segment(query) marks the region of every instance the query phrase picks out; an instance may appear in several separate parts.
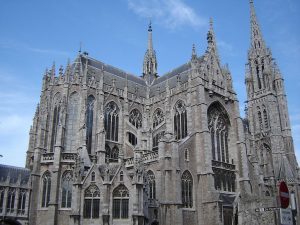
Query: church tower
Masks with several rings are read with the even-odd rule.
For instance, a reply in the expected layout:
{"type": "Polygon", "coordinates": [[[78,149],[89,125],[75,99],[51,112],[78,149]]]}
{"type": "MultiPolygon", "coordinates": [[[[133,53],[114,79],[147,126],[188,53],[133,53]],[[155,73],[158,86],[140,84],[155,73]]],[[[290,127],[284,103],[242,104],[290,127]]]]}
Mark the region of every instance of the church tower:
{"type": "Polygon", "coordinates": [[[150,86],[154,80],[158,77],[157,74],[157,66],[156,53],[154,49],[153,50],[152,35],[152,28],[151,21],[148,28],[148,47],[145,53],[143,65],[143,77],[146,83],[146,84],[150,86]]]}
{"type": "Polygon", "coordinates": [[[260,194],[264,196],[277,195],[276,190],[276,186],[277,182],[284,179],[291,185],[296,182],[298,165],[296,160],[291,133],[291,127],[288,114],[288,110],[286,94],[284,87],[284,81],[280,71],[275,61],[272,56],[271,50],[267,47],[262,35],[255,11],[253,0],[250,1],[251,37],[251,44],[248,53],[248,62],[246,65],[246,77],[245,81],[247,88],[247,100],[248,104],[247,108],[248,130],[249,144],[248,151],[251,163],[254,166],[259,179],[258,183],[260,188],[260,194]]]}

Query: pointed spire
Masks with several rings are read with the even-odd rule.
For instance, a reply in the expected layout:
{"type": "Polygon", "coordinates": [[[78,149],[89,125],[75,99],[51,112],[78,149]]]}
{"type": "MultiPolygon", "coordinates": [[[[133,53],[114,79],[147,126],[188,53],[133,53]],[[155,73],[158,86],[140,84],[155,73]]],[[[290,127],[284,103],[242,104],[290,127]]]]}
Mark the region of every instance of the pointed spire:
{"type": "Polygon", "coordinates": [[[152,34],[152,25],[151,20],[148,27],[148,50],[152,52],[153,50],[152,34]]]}
{"type": "Polygon", "coordinates": [[[148,36],[147,49],[144,57],[143,68],[143,77],[148,85],[151,85],[153,81],[157,76],[157,67],[156,54],[154,50],[153,51],[152,32],[152,25],[151,20],[148,27],[148,36]]]}
{"type": "Polygon", "coordinates": [[[209,45],[216,43],[215,42],[214,32],[213,25],[213,20],[211,17],[209,22],[210,24],[210,28],[207,35],[207,40],[209,45]]]}
{"type": "Polygon", "coordinates": [[[192,47],[192,60],[195,60],[197,58],[197,54],[195,44],[193,44],[192,47]]]}
{"type": "Polygon", "coordinates": [[[263,48],[265,47],[265,43],[263,38],[262,35],[259,24],[257,18],[256,14],[253,0],[250,0],[250,12],[251,30],[251,44],[252,48],[257,49],[263,48]]]}

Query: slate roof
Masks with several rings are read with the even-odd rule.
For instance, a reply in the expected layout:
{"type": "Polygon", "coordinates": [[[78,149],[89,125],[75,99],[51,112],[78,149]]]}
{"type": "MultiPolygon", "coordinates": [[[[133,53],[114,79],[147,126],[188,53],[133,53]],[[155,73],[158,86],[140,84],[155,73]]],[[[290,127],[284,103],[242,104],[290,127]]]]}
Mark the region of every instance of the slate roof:
{"type": "Polygon", "coordinates": [[[0,164],[0,182],[7,182],[8,177],[9,179],[9,183],[11,184],[15,184],[19,181],[18,180],[20,176],[21,184],[22,185],[26,184],[29,182],[30,174],[30,170],[25,168],[12,166],[0,164]]]}

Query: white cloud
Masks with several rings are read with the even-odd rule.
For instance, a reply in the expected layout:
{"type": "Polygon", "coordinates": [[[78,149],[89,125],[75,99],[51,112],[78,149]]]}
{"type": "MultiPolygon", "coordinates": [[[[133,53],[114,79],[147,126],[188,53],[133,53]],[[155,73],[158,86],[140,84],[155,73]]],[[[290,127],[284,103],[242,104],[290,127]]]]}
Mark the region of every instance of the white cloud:
{"type": "Polygon", "coordinates": [[[174,29],[185,25],[190,26],[196,28],[202,27],[207,25],[207,20],[201,17],[195,13],[195,11],[182,0],[146,0],[148,1],[142,0],[128,0],[128,5],[130,10],[131,10],[139,16],[144,18],[153,19],[155,20],[155,22],[161,23],[165,26],[170,29],[174,29]]]}

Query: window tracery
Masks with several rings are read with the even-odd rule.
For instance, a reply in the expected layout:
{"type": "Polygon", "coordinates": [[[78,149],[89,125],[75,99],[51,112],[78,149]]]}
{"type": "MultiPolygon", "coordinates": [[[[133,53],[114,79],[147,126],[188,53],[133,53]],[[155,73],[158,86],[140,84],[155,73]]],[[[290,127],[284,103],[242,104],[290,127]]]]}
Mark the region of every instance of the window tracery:
{"type": "Polygon", "coordinates": [[[72,173],[69,171],[68,171],[64,173],[62,177],[62,186],[61,203],[61,207],[64,208],[71,208],[72,196],[72,192],[73,180],[72,173]]]}
{"type": "Polygon", "coordinates": [[[107,104],[105,110],[104,124],[106,133],[106,139],[109,140],[114,141],[118,141],[118,137],[119,113],[119,109],[117,105],[112,101],[107,104]]]}
{"type": "Polygon", "coordinates": [[[16,189],[14,188],[9,188],[7,198],[6,212],[9,213],[13,213],[14,211],[15,205],[16,189]]]}
{"type": "Polygon", "coordinates": [[[76,93],[72,93],[70,97],[67,110],[68,114],[66,124],[66,138],[65,151],[68,152],[74,151],[76,147],[76,137],[78,130],[77,126],[77,122],[79,117],[79,94],[75,92],[76,93]]]}
{"type": "Polygon", "coordinates": [[[156,199],[156,187],[155,176],[154,174],[150,169],[147,174],[148,175],[149,191],[149,199],[156,199]]]}
{"type": "Polygon", "coordinates": [[[179,100],[176,104],[174,108],[175,111],[174,116],[174,131],[176,140],[179,140],[185,138],[187,135],[187,114],[185,106],[183,101],[179,100]]]}
{"type": "Polygon", "coordinates": [[[129,192],[125,185],[120,184],[113,192],[113,218],[116,219],[127,219],[129,216],[129,192]]]}
{"type": "Polygon", "coordinates": [[[181,179],[182,189],[182,199],[183,207],[186,208],[192,208],[193,206],[193,180],[192,176],[189,171],[185,171],[182,175],[181,179]]]}
{"type": "Polygon", "coordinates": [[[100,206],[100,191],[99,189],[95,184],[91,185],[85,190],[84,197],[84,218],[90,218],[94,219],[95,218],[99,218],[100,206]]]}
{"type": "Polygon", "coordinates": [[[164,122],[165,118],[164,114],[162,110],[158,108],[159,109],[156,109],[153,115],[153,128],[155,128],[159,125],[164,122]]]}
{"type": "Polygon", "coordinates": [[[217,105],[214,105],[209,108],[208,113],[208,127],[211,135],[212,151],[212,156],[213,160],[229,163],[228,139],[229,124],[229,120],[226,112],[223,111],[222,108],[217,105]]]}
{"type": "Polygon", "coordinates": [[[94,108],[94,104],[95,100],[94,96],[90,95],[87,99],[86,118],[86,145],[88,153],[91,154],[92,147],[93,129],[93,124],[94,108]]]}
{"type": "Polygon", "coordinates": [[[112,162],[118,162],[119,154],[119,150],[117,146],[115,146],[111,149],[108,145],[105,146],[106,152],[106,161],[107,163],[112,162]]]}
{"type": "Polygon", "coordinates": [[[50,203],[51,186],[51,175],[48,171],[46,172],[45,172],[42,178],[42,207],[48,207],[49,201],[50,203]]]}
{"type": "Polygon", "coordinates": [[[138,128],[142,127],[142,115],[139,110],[135,109],[134,109],[130,112],[129,117],[129,122],[138,129],[138,128]]]}

